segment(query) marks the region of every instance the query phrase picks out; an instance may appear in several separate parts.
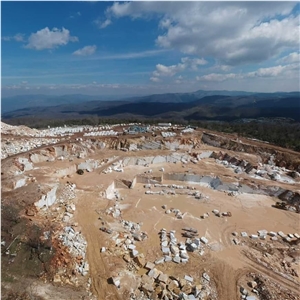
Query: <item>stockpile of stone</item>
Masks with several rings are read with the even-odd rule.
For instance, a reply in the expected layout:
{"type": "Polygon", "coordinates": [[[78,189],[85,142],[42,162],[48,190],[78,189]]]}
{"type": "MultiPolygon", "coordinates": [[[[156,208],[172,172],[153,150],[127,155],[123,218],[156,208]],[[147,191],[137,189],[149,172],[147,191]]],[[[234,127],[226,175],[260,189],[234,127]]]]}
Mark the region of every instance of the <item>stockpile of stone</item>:
{"type": "MultiPolygon", "coordinates": [[[[114,232],[111,237],[115,247],[118,247],[117,253],[123,255],[123,259],[128,263],[128,267],[131,271],[136,270],[144,265],[145,261],[143,259],[143,254],[138,251],[135,244],[138,241],[142,241],[147,238],[147,234],[141,231],[141,225],[130,221],[121,220],[121,224],[122,224],[126,231],[127,232],[114,232]]],[[[99,252],[103,253],[106,252],[106,247],[102,247],[99,252]]],[[[112,249],[109,250],[112,251],[112,249]]]]}
{"type": "Polygon", "coordinates": [[[189,275],[185,275],[184,278],[177,278],[164,273],[156,268],[154,264],[147,262],[144,267],[148,272],[141,277],[141,281],[138,292],[137,290],[132,296],[131,294],[131,299],[187,299],[185,300],[192,299],[205,299],[212,294],[216,292],[212,289],[209,276],[207,273],[203,273],[202,277],[198,280],[198,284],[193,277],[189,275]]]}
{"type": "Polygon", "coordinates": [[[169,262],[173,261],[175,263],[187,263],[189,259],[189,257],[187,253],[185,244],[181,242],[179,243],[178,244],[177,239],[175,236],[175,230],[171,230],[168,235],[167,230],[163,228],[160,232],[161,250],[164,256],[164,257],[159,258],[153,263],[158,264],[160,264],[165,262],[169,262]]]}
{"type": "Polygon", "coordinates": [[[1,144],[1,159],[3,159],[9,156],[28,151],[36,148],[43,145],[55,144],[60,140],[52,138],[42,138],[44,139],[38,138],[32,138],[30,139],[24,138],[21,140],[16,140],[12,139],[4,141],[1,144]]]}
{"type": "Polygon", "coordinates": [[[146,184],[145,183],[144,188],[148,189],[145,193],[145,194],[150,195],[177,195],[175,194],[184,195],[193,196],[197,199],[202,199],[202,195],[200,191],[196,190],[195,191],[195,187],[189,186],[184,186],[173,184],[161,184],[155,183],[157,184],[146,184]],[[172,189],[152,190],[152,188],[157,188],[159,187],[170,188],[172,189]],[[174,190],[177,189],[177,191],[174,190]]]}
{"type": "Polygon", "coordinates": [[[240,160],[227,154],[227,153],[223,154],[222,152],[217,153],[213,152],[210,157],[215,158],[216,162],[230,168],[234,169],[234,172],[238,174],[245,172],[256,178],[263,178],[288,183],[292,183],[296,182],[287,174],[287,169],[279,167],[274,164],[274,157],[271,155],[268,164],[264,164],[260,163],[256,166],[254,166],[250,163],[245,160],[240,160]]]}
{"type": "Polygon", "coordinates": [[[164,138],[168,137],[172,137],[176,136],[176,133],[174,132],[161,132],[161,134],[164,138]]]}
{"type": "Polygon", "coordinates": [[[108,130],[110,131],[96,131],[88,132],[84,133],[84,136],[115,136],[119,134],[120,133],[113,130],[108,130]]]}
{"type": "Polygon", "coordinates": [[[141,231],[141,227],[142,225],[141,223],[137,223],[130,221],[122,220],[121,223],[126,230],[131,233],[134,240],[141,241],[147,238],[147,234],[146,233],[141,231]]]}
{"type": "Polygon", "coordinates": [[[199,251],[199,254],[202,255],[203,255],[204,251],[204,246],[208,244],[208,239],[204,237],[199,238],[197,237],[193,238],[187,238],[185,243],[186,245],[186,250],[190,252],[194,252],[199,251]]]}
{"type": "Polygon", "coordinates": [[[137,146],[137,144],[133,144],[133,143],[129,145],[129,149],[127,150],[132,151],[138,151],[139,150],[137,146]]]}
{"type": "Polygon", "coordinates": [[[115,218],[119,218],[121,215],[121,210],[118,206],[118,204],[117,202],[114,206],[107,209],[106,212],[108,215],[112,215],[115,218]]]}
{"type": "Polygon", "coordinates": [[[144,194],[153,195],[176,195],[176,192],[173,190],[168,190],[154,191],[148,190],[144,192],[146,193],[144,194]]]}
{"type": "Polygon", "coordinates": [[[194,129],[192,128],[188,128],[184,129],[180,132],[185,133],[193,133],[194,131],[194,129]]]}
{"type": "Polygon", "coordinates": [[[76,185],[75,183],[67,182],[64,186],[58,198],[58,199],[60,203],[64,203],[66,201],[71,200],[75,198],[76,198],[76,185]]]}
{"type": "Polygon", "coordinates": [[[76,133],[82,132],[84,131],[84,127],[80,126],[73,127],[69,127],[65,126],[66,127],[55,127],[42,130],[39,131],[39,135],[40,137],[49,136],[61,136],[72,135],[76,133]]]}
{"type": "Polygon", "coordinates": [[[64,187],[59,189],[57,193],[58,195],[58,200],[59,206],[56,210],[58,214],[58,219],[62,220],[64,223],[68,223],[71,219],[73,216],[76,209],[75,205],[72,200],[77,197],[76,196],[76,184],[69,182],[68,182],[63,186],[64,187]]]}
{"type": "Polygon", "coordinates": [[[59,234],[59,239],[61,240],[63,245],[68,247],[69,251],[70,254],[76,259],[75,270],[84,276],[88,274],[89,268],[89,264],[85,261],[86,255],[86,251],[87,243],[83,236],[78,232],[77,232],[71,227],[68,226],[64,228],[64,232],[60,235],[59,234]]]}
{"type": "Polygon", "coordinates": [[[186,213],[182,213],[179,209],[171,208],[169,209],[168,209],[164,212],[167,214],[169,214],[174,213],[176,218],[179,219],[183,219],[183,218],[185,214],[186,213]]]}
{"type": "MultiPolygon", "coordinates": [[[[262,240],[266,240],[267,236],[270,236],[270,240],[273,241],[277,241],[280,237],[283,241],[288,242],[296,241],[298,239],[300,239],[300,235],[297,233],[292,233],[286,234],[281,231],[277,232],[271,231],[268,232],[267,230],[263,229],[264,230],[259,230],[258,229],[257,234],[251,234],[249,235],[245,232],[241,232],[241,237],[245,238],[249,237],[254,240],[260,239],[262,240]]],[[[235,236],[239,235],[235,232],[231,233],[235,236]]],[[[234,240],[235,244],[239,244],[235,241],[234,240]]]]}

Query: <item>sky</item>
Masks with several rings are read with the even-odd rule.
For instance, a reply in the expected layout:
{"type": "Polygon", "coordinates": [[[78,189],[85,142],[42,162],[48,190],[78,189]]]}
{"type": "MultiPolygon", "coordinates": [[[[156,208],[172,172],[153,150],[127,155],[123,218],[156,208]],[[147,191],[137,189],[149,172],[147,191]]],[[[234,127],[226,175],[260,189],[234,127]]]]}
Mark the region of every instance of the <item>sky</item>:
{"type": "Polygon", "coordinates": [[[84,1],[72,2],[12,1],[1,3],[1,91],[3,97],[24,94],[38,94],[141,95],[171,92],[192,92],[198,90],[239,90],[255,92],[298,91],[299,87],[300,3],[294,2],[172,2],[151,1],[139,2],[100,2],[84,1]]]}

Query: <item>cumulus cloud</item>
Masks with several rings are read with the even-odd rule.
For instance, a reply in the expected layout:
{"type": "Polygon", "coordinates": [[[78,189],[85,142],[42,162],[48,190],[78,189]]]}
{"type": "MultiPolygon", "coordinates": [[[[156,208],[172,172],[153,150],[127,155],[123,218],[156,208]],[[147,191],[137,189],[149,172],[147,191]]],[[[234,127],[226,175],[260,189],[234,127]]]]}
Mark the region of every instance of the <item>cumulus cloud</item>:
{"type": "Polygon", "coordinates": [[[3,35],[2,40],[7,41],[11,41],[13,40],[17,42],[22,42],[26,41],[24,39],[24,34],[18,33],[16,35],[12,36],[4,36],[3,35]]]}
{"type": "Polygon", "coordinates": [[[86,46],[73,52],[73,55],[82,56],[86,56],[94,54],[97,48],[98,47],[94,45],[92,46],[86,46]]]}
{"type": "Polygon", "coordinates": [[[291,63],[295,63],[300,62],[300,53],[298,52],[294,52],[278,60],[279,63],[285,63],[283,64],[291,63]]]}
{"type": "Polygon", "coordinates": [[[156,64],[156,70],[151,74],[153,75],[150,79],[151,81],[158,82],[157,78],[162,77],[171,77],[178,73],[183,71],[187,69],[197,70],[199,65],[204,65],[208,62],[207,61],[203,59],[185,57],[181,59],[181,63],[179,63],[175,65],[167,66],[160,64],[156,64]]]}
{"type": "Polygon", "coordinates": [[[156,67],[156,71],[153,72],[153,75],[156,76],[163,76],[169,77],[174,75],[179,72],[184,70],[186,68],[185,64],[181,63],[180,63],[176,65],[166,66],[161,64],[157,64],[156,67]]]}
{"type": "Polygon", "coordinates": [[[200,76],[196,76],[197,81],[210,81],[221,82],[226,80],[235,79],[233,80],[252,78],[269,78],[289,75],[291,77],[296,76],[299,71],[299,65],[297,64],[290,64],[284,66],[280,65],[271,67],[264,68],[260,68],[257,70],[252,72],[240,73],[229,73],[225,74],[215,73],[211,73],[206,75],[200,76]]]}
{"type": "Polygon", "coordinates": [[[60,46],[66,45],[70,42],[75,42],[79,39],[75,36],[71,36],[69,30],[64,28],[60,29],[54,27],[51,31],[48,27],[45,28],[40,30],[35,33],[32,33],[28,39],[28,43],[25,47],[30,49],[41,50],[48,49],[52,49],[56,48],[60,46]]]}
{"type": "Polygon", "coordinates": [[[287,49],[297,49],[299,45],[299,16],[290,15],[296,3],[291,2],[195,2],[133,2],[115,3],[105,11],[109,19],[129,16],[133,19],[138,18],[148,18],[153,15],[160,16],[159,28],[164,32],[158,36],[156,40],[157,45],[164,48],[176,49],[189,55],[212,56],[222,64],[230,66],[261,62],[276,56],[287,49]]]}
{"type": "Polygon", "coordinates": [[[160,82],[160,79],[156,77],[152,77],[149,79],[153,82],[160,82]]]}
{"type": "Polygon", "coordinates": [[[247,77],[275,77],[283,73],[283,72],[287,67],[285,66],[280,65],[276,66],[267,68],[260,68],[256,71],[254,72],[250,72],[245,75],[247,77]]]}

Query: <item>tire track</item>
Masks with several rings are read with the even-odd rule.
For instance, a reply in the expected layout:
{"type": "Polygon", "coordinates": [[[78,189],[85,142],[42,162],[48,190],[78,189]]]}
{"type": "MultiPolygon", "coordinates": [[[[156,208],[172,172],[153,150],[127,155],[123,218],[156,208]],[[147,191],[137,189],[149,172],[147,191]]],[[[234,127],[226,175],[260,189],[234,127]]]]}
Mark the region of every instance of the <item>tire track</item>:
{"type": "Polygon", "coordinates": [[[259,271],[266,276],[270,279],[275,281],[280,285],[284,286],[286,288],[291,290],[300,296],[300,286],[290,280],[271,270],[270,270],[258,263],[257,263],[249,258],[245,257],[245,261],[250,268],[253,269],[250,271],[255,272],[259,271]]]}

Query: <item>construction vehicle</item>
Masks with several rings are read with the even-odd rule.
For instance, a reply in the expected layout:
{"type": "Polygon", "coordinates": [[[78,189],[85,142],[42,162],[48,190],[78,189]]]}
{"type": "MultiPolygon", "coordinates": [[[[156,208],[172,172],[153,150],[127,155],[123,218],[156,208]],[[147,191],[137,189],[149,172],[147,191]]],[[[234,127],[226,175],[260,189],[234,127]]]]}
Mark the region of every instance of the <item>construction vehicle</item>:
{"type": "Polygon", "coordinates": [[[111,234],[113,231],[111,229],[104,227],[100,227],[100,230],[109,234],[111,234]]]}

